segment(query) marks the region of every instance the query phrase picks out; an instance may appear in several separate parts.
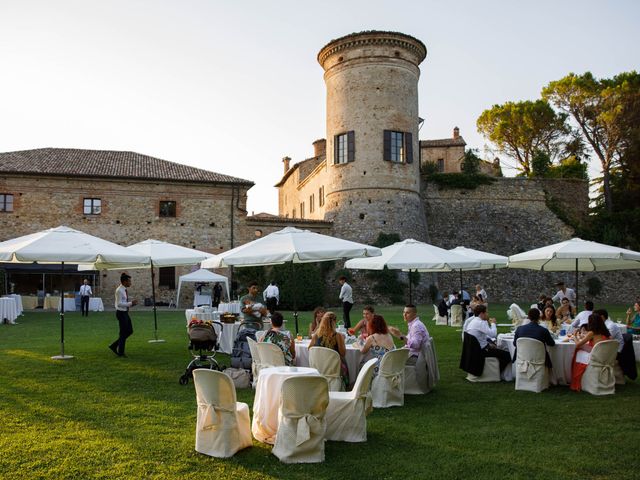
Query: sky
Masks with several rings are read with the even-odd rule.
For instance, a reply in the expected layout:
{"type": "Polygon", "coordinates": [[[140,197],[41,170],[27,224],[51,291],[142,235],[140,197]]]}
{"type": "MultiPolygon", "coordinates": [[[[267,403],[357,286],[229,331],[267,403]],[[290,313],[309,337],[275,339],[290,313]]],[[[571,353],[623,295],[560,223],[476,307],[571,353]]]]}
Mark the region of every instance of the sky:
{"type": "MultiPolygon", "coordinates": [[[[424,42],[428,51],[419,82],[419,110],[424,122],[419,139],[448,138],[456,125],[470,148],[479,148],[482,157],[493,158],[485,139],[476,132],[476,121],[481,112],[495,104],[539,98],[543,86],[570,73],[590,71],[601,78],[640,67],[640,2],[633,0],[592,1],[588,0],[523,1],[503,0],[411,1],[193,0],[0,0],[0,152],[52,147],[132,151],[253,181],[248,200],[248,213],[277,213],[277,190],[273,187],[283,175],[282,157],[289,156],[295,163],[313,156],[312,142],[325,136],[325,91],[322,70],[316,59],[318,51],[332,39],[363,30],[389,30],[409,34],[424,42]]],[[[513,175],[514,161],[502,156],[504,174],[513,175]]]]}

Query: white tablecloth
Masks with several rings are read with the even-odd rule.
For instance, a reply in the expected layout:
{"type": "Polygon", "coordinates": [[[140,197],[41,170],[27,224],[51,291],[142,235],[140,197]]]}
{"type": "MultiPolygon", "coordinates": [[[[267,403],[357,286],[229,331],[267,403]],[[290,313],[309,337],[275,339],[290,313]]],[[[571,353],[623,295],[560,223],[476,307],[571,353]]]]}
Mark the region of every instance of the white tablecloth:
{"type": "MultiPolygon", "coordinates": [[[[65,297],[64,300],[64,308],[65,312],[76,311],[76,307],[75,298],[69,298],[65,297]]],[[[59,312],[60,310],[60,298],[58,298],[57,301],[57,308],[59,312]]]]}
{"type": "Polygon", "coordinates": [[[240,302],[232,302],[228,303],[220,303],[218,306],[218,311],[222,313],[229,313],[240,314],[241,312],[241,308],[240,302]]]}
{"type": "Polygon", "coordinates": [[[14,299],[13,300],[15,301],[17,310],[17,314],[18,316],[23,315],[23,306],[22,299],[21,295],[15,294],[10,294],[3,297],[14,299]]]}
{"type": "Polygon", "coordinates": [[[12,298],[1,297],[0,300],[0,322],[7,322],[11,324],[14,324],[17,317],[18,316],[17,311],[16,301],[12,298]]]}
{"type": "Polygon", "coordinates": [[[197,292],[194,296],[194,307],[201,305],[211,305],[211,296],[209,295],[205,295],[197,294],[197,292]]]}
{"type": "Polygon", "coordinates": [[[298,375],[319,375],[318,371],[312,368],[294,367],[272,367],[261,370],[257,384],[253,406],[253,410],[252,431],[254,438],[264,443],[274,444],[279,424],[278,413],[281,397],[281,387],[285,379],[298,375]]]}
{"type": "MultiPolygon", "coordinates": [[[[572,373],[572,364],[573,354],[575,350],[575,345],[573,341],[563,342],[556,340],[556,346],[547,348],[553,367],[550,373],[550,383],[554,385],[567,385],[571,383],[572,373]]],[[[515,350],[513,343],[514,338],[513,334],[498,334],[497,343],[499,347],[510,352],[512,358],[515,350]]],[[[515,362],[513,365],[513,378],[515,378],[515,362]]]]}
{"type": "Polygon", "coordinates": [[[223,323],[223,328],[219,343],[219,350],[224,353],[231,354],[233,349],[233,345],[239,329],[241,322],[236,322],[232,324],[228,323],[223,323]]]}
{"type": "MultiPolygon", "coordinates": [[[[346,353],[345,360],[347,364],[349,372],[349,382],[352,387],[354,384],[360,369],[363,356],[359,349],[351,345],[346,345],[346,353]]],[[[299,342],[297,340],[295,344],[296,356],[296,365],[300,367],[309,367],[309,346],[310,340],[303,340],[299,342]]]]}
{"type": "Polygon", "coordinates": [[[102,299],[99,297],[91,297],[89,301],[89,310],[92,311],[100,311],[98,312],[104,311],[104,307],[102,299]]]}

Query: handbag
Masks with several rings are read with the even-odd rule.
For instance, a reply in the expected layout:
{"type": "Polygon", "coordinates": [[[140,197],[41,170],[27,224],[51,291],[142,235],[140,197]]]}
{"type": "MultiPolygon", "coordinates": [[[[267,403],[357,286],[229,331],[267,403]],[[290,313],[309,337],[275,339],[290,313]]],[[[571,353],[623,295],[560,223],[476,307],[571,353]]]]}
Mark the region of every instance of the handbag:
{"type": "Polygon", "coordinates": [[[240,368],[233,368],[229,367],[224,370],[223,373],[230,377],[234,384],[236,389],[243,388],[249,388],[250,384],[250,375],[248,371],[244,369],[240,368]]]}

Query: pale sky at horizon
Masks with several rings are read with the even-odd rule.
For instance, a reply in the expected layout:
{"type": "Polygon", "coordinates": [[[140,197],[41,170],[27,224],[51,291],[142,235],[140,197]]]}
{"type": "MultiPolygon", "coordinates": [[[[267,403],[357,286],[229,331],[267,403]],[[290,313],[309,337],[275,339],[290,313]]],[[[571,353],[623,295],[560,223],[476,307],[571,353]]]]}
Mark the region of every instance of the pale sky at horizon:
{"type": "MultiPolygon", "coordinates": [[[[276,184],[283,174],[282,156],[291,156],[294,164],[313,155],[312,142],[325,136],[325,92],[322,70],[315,58],[319,50],[332,39],[363,30],[393,30],[412,35],[424,42],[429,53],[421,66],[419,89],[420,116],[426,119],[419,139],[446,138],[457,125],[469,147],[483,149],[485,141],[476,131],[475,122],[482,111],[497,103],[539,98],[542,86],[571,72],[591,71],[598,77],[609,77],[624,71],[640,69],[640,1],[626,0],[604,2],[567,0],[524,2],[501,0],[443,2],[439,1],[281,1],[55,0],[0,0],[0,152],[50,147],[127,150],[247,179],[257,184],[249,191],[248,211],[277,213],[276,184]]],[[[514,162],[501,156],[508,166],[514,162]]]]}

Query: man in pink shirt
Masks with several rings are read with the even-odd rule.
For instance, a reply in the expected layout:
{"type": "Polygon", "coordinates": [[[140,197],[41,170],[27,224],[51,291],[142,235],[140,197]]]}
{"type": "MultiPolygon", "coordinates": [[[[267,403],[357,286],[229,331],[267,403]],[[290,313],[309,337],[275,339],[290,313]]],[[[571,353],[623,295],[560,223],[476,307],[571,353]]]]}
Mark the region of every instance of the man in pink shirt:
{"type": "Polygon", "coordinates": [[[430,338],[428,331],[417,315],[417,309],[415,305],[410,304],[405,306],[403,313],[403,317],[408,326],[408,332],[406,336],[396,327],[389,326],[389,332],[394,336],[405,342],[405,346],[409,349],[410,353],[407,361],[407,365],[415,365],[423,346],[430,338]]]}

